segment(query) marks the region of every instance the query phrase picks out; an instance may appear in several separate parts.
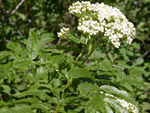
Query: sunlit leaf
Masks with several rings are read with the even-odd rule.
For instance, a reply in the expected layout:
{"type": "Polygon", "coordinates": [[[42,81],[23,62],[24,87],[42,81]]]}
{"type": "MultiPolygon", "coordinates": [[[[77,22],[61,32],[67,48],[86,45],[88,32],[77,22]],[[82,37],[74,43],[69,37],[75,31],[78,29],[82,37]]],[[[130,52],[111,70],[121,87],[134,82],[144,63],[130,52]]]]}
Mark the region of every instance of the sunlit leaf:
{"type": "Polygon", "coordinates": [[[11,108],[6,108],[0,109],[0,113],[23,113],[21,112],[26,113],[34,113],[31,109],[30,107],[15,107],[11,108]]]}
{"type": "Polygon", "coordinates": [[[87,77],[91,78],[91,73],[87,70],[83,68],[75,68],[71,69],[68,73],[69,78],[73,78],[72,77],[74,78],[87,77]]]}
{"type": "Polygon", "coordinates": [[[12,52],[8,51],[1,51],[0,54],[0,59],[1,59],[12,54],[12,52]]]}
{"type": "Polygon", "coordinates": [[[11,50],[18,55],[21,55],[23,51],[22,50],[22,49],[18,43],[10,41],[10,42],[7,43],[6,47],[11,50]]]}
{"type": "Polygon", "coordinates": [[[26,43],[27,47],[29,53],[28,56],[31,60],[33,60],[38,56],[39,50],[38,43],[38,39],[34,31],[32,30],[30,30],[29,33],[29,38],[28,38],[26,43]]]}
{"type": "Polygon", "coordinates": [[[98,88],[92,84],[90,83],[85,83],[83,84],[82,84],[78,87],[80,92],[81,93],[87,96],[88,94],[88,97],[90,93],[98,91],[98,88]]]}
{"type": "Polygon", "coordinates": [[[107,92],[106,93],[114,95],[127,101],[128,102],[132,103],[136,105],[136,103],[132,97],[130,96],[132,95],[130,95],[125,92],[120,90],[115,87],[107,85],[104,85],[100,87],[100,90],[107,92]]]}
{"type": "Polygon", "coordinates": [[[92,98],[87,102],[85,110],[85,113],[92,113],[90,112],[100,110],[104,113],[104,108],[105,108],[104,104],[105,105],[103,100],[101,99],[103,98],[98,97],[94,97],[92,98]]]}
{"type": "Polygon", "coordinates": [[[118,104],[114,99],[108,98],[104,98],[103,100],[109,104],[109,105],[115,109],[115,113],[123,113],[121,112],[125,113],[129,113],[128,112],[125,108],[124,110],[124,107],[118,104]]]}

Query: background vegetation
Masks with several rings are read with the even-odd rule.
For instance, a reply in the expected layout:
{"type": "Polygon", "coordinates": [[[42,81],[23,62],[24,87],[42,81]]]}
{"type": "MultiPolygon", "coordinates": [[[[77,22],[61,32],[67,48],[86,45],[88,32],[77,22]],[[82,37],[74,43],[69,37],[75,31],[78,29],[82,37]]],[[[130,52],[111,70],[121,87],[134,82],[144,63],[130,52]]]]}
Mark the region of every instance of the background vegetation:
{"type": "MultiPolygon", "coordinates": [[[[58,38],[57,34],[63,26],[68,27],[73,30],[76,30],[77,24],[77,18],[68,13],[68,7],[77,0],[26,0],[12,16],[1,26],[0,24],[0,99],[0,113],[5,113],[12,112],[16,110],[21,110],[25,108],[27,113],[32,112],[44,113],[47,112],[74,112],[72,111],[81,112],[85,112],[84,107],[87,101],[90,93],[84,94],[84,89],[88,83],[92,83],[91,78],[82,78],[80,74],[73,81],[71,87],[66,79],[70,74],[79,72],[75,69],[73,71],[68,71],[71,67],[73,63],[79,71],[89,74],[86,70],[91,72],[96,79],[104,80],[99,82],[93,81],[100,86],[103,85],[108,85],[122,89],[125,89],[132,94],[138,104],[138,108],[141,113],[146,113],[150,112],[150,59],[150,0],[88,0],[94,3],[99,3],[104,2],[105,4],[114,6],[120,9],[126,16],[135,25],[137,32],[136,36],[133,42],[130,46],[124,43],[118,49],[108,46],[100,46],[96,48],[84,65],[80,65],[80,62],[85,58],[84,54],[78,62],[74,60],[83,48],[83,44],[77,44],[72,41],[68,41],[62,38],[58,38]],[[125,78],[123,78],[124,75],[120,73],[120,71],[117,67],[118,65],[122,66],[124,70],[125,78]],[[78,95],[77,91],[80,91],[82,95],[78,95]],[[38,50],[34,52],[33,47],[38,50]],[[117,68],[115,72],[114,72],[113,68],[117,68]],[[98,69],[99,65],[102,69],[98,69]],[[82,83],[86,83],[85,87],[82,83]],[[63,76],[68,75],[66,78],[63,76]],[[84,70],[81,68],[87,68],[84,70]],[[3,109],[7,110],[4,112],[3,109]]],[[[2,24],[20,2],[20,0],[0,0],[0,21],[2,24]]],[[[88,109],[87,105],[85,109],[88,109]]],[[[113,92],[106,92],[109,93],[113,92]]]]}

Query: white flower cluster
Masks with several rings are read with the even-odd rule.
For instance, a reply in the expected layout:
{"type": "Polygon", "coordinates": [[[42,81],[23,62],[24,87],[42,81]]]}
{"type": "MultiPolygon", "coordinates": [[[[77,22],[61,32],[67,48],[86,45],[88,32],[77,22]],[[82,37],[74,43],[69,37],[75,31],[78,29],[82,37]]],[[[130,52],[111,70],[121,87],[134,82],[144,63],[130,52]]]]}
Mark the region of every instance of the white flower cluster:
{"type": "Polygon", "coordinates": [[[96,35],[99,33],[103,33],[103,35],[109,39],[116,48],[119,48],[120,44],[120,39],[126,39],[126,42],[130,45],[136,33],[136,31],[133,24],[127,20],[127,19],[123,13],[118,9],[115,7],[110,6],[103,4],[105,3],[98,4],[100,3],[92,4],[88,1],[84,1],[80,2],[79,1],[74,3],[69,8],[69,12],[79,18],[79,25],[77,28],[84,33],[86,33],[90,35],[96,35]]]}
{"type": "Polygon", "coordinates": [[[63,37],[68,38],[68,37],[70,34],[69,28],[62,27],[64,28],[61,29],[61,32],[56,33],[58,34],[58,37],[63,37]]]}
{"type": "MultiPolygon", "coordinates": [[[[138,111],[137,107],[130,103],[129,103],[123,99],[121,99],[111,94],[109,94],[105,93],[106,96],[109,97],[114,98],[116,102],[120,103],[122,106],[128,110],[131,110],[132,112],[133,113],[138,113],[138,111]]],[[[123,93],[127,94],[124,90],[123,93]]],[[[102,92],[103,91],[99,92],[102,93],[102,92]]]]}

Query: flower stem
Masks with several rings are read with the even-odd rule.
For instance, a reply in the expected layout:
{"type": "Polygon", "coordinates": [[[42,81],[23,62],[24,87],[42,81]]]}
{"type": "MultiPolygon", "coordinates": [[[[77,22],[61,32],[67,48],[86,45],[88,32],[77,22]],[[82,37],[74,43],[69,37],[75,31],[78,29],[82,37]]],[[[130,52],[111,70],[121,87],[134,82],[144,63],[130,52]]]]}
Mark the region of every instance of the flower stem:
{"type": "MultiPolygon", "coordinates": [[[[76,57],[76,60],[77,62],[82,55],[84,51],[83,49],[80,54],[76,57]]],[[[71,70],[74,66],[74,63],[71,68],[71,70]]]]}
{"type": "Polygon", "coordinates": [[[95,49],[99,44],[102,40],[102,38],[100,38],[97,43],[96,42],[92,48],[92,42],[90,42],[90,44],[87,56],[86,57],[81,64],[83,65],[89,57],[93,52],[95,49]]]}

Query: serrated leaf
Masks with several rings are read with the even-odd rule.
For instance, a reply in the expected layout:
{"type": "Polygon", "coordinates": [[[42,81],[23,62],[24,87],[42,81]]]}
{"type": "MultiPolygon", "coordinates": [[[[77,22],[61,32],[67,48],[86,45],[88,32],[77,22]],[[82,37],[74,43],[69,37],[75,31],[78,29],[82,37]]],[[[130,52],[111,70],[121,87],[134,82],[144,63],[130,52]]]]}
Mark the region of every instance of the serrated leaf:
{"type": "Polygon", "coordinates": [[[87,70],[83,68],[75,68],[71,69],[68,73],[68,77],[70,78],[74,77],[72,78],[77,78],[84,77],[91,78],[92,77],[90,72],[87,70]]]}
{"type": "Polygon", "coordinates": [[[60,92],[58,88],[51,88],[52,93],[59,99],[60,97],[60,92]]]}
{"type": "Polygon", "coordinates": [[[115,87],[107,85],[104,85],[100,87],[100,90],[107,92],[106,93],[114,95],[127,101],[128,102],[132,103],[136,105],[136,103],[132,97],[125,92],[120,90],[115,87]]]}
{"type": "Polygon", "coordinates": [[[33,63],[26,57],[19,57],[17,58],[13,61],[13,66],[17,68],[24,68],[24,67],[29,65],[33,63]]]}
{"type": "Polygon", "coordinates": [[[18,55],[21,55],[23,51],[22,50],[22,49],[18,43],[10,41],[10,42],[7,43],[6,47],[11,50],[18,55]]]}
{"type": "Polygon", "coordinates": [[[40,109],[41,110],[45,112],[43,113],[52,113],[47,109],[44,107],[46,106],[42,104],[44,103],[34,103],[36,104],[32,104],[31,107],[32,108],[36,109],[40,109]]]}
{"type": "Polygon", "coordinates": [[[53,46],[50,46],[46,49],[55,49],[60,50],[73,51],[77,53],[80,53],[82,51],[78,48],[72,48],[65,46],[55,45],[51,45],[53,46]]]}
{"type": "Polygon", "coordinates": [[[101,68],[105,70],[110,70],[112,67],[112,65],[111,65],[109,60],[106,59],[104,60],[100,63],[101,68]]]}
{"type": "Polygon", "coordinates": [[[62,103],[68,103],[72,100],[73,102],[73,100],[78,98],[77,95],[67,95],[69,96],[64,96],[61,100],[62,103]]]}
{"type": "Polygon", "coordinates": [[[1,51],[0,54],[0,59],[1,59],[12,54],[12,52],[8,51],[1,51]]]}
{"type": "Polygon", "coordinates": [[[38,56],[39,50],[38,43],[38,39],[34,31],[32,30],[30,30],[29,33],[29,38],[27,40],[27,44],[26,42],[28,53],[29,51],[28,57],[31,59],[29,60],[33,60],[38,56]]]}
{"type": "Polygon", "coordinates": [[[129,112],[120,105],[113,99],[109,98],[104,98],[103,100],[107,103],[112,107],[115,109],[115,113],[127,113],[129,112]]]}
{"type": "Polygon", "coordinates": [[[30,91],[25,91],[21,93],[17,93],[12,96],[19,98],[27,96],[37,96],[42,100],[44,100],[48,98],[45,92],[40,90],[28,90],[30,91]]]}
{"type": "Polygon", "coordinates": [[[62,62],[64,58],[64,54],[60,54],[62,55],[57,55],[52,58],[51,63],[53,66],[53,67],[58,68],[60,63],[62,62]]]}
{"type": "Polygon", "coordinates": [[[123,70],[125,68],[127,61],[117,61],[117,67],[122,69],[123,70]]]}
{"type": "Polygon", "coordinates": [[[11,89],[10,86],[4,84],[0,86],[4,89],[1,91],[9,95],[10,96],[11,96],[11,92],[10,94],[11,89]]]}
{"type": "Polygon", "coordinates": [[[92,84],[90,83],[86,83],[82,84],[78,87],[80,92],[81,93],[87,96],[89,96],[90,93],[98,91],[98,88],[92,84]]]}
{"type": "Polygon", "coordinates": [[[49,37],[48,38],[55,36],[54,35],[54,33],[50,33],[46,32],[48,33],[42,33],[40,37],[41,38],[49,37]]]}
{"type": "Polygon", "coordinates": [[[104,113],[104,106],[105,108],[103,100],[99,97],[94,97],[92,98],[87,102],[85,110],[85,113],[92,113],[90,112],[100,110],[104,113]]]}
{"type": "Polygon", "coordinates": [[[137,77],[142,76],[142,72],[143,73],[146,71],[142,68],[138,67],[134,67],[129,73],[131,74],[129,75],[133,75],[130,77],[134,76],[137,77]]]}
{"type": "Polygon", "coordinates": [[[73,110],[76,111],[78,113],[85,107],[82,106],[80,106],[75,109],[73,110]]]}
{"type": "Polygon", "coordinates": [[[108,53],[108,56],[110,59],[112,63],[114,60],[114,59],[111,53],[108,53]]]}
{"type": "Polygon", "coordinates": [[[109,105],[105,103],[105,112],[108,113],[113,113],[113,111],[109,105]]]}
{"type": "Polygon", "coordinates": [[[81,40],[77,39],[78,38],[72,35],[69,37],[72,41],[73,41],[77,43],[80,43],[80,41],[81,40]]]}
{"type": "Polygon", "coordinates": [[[15,102],[7,103],[11,105],[12,104],[25,103],[39,103],[41,101],[39,99],[33,98],[29,98],[25,99],[22,99],[14,101],[15,102]]]}
{"type": "Polygon", "coordinates": [[[9,108],[5,109],[7,108],[0,109],[0,113],[23,113],[21,112],[26,113],[34,113],[31,109],[30,107],[12,107],[14,108],[9,108]]]}

